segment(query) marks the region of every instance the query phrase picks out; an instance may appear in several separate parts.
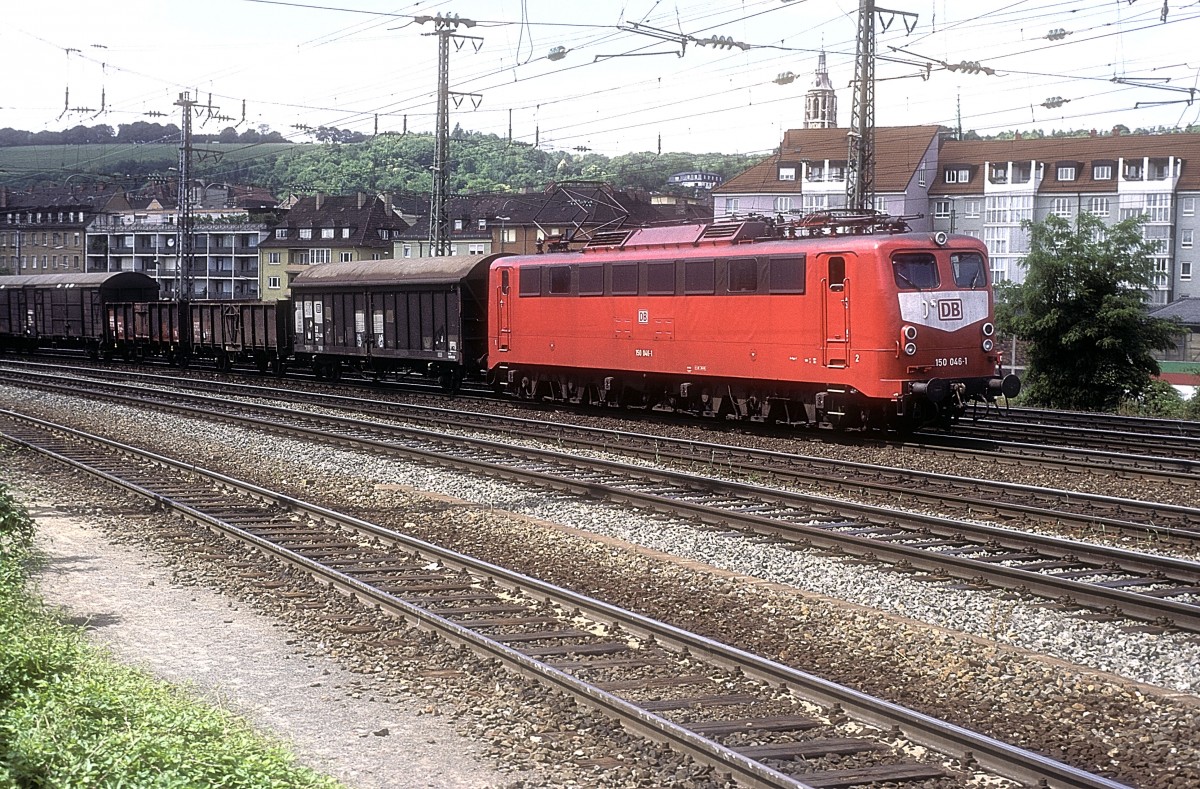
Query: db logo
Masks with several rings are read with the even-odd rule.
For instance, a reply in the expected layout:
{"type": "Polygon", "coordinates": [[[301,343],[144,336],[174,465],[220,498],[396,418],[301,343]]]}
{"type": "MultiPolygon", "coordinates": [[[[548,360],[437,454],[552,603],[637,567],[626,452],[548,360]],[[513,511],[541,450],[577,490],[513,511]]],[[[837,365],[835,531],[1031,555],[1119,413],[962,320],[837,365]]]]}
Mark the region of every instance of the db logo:
{"type": "Polygon", "coordinates": [[[961,300],[956,299],[954,300],[940,300],[938,303],[938,313],[939,319],[944,321],[959,320],[963,318],[963,304],[961,300]]]}

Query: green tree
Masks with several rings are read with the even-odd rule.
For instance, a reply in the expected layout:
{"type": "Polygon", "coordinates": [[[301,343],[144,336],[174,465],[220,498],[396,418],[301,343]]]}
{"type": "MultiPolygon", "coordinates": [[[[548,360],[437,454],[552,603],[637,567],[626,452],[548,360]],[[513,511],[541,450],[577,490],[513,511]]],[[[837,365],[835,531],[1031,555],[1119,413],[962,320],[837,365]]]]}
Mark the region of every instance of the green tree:
{"type": "Polygon", "coordinates": [[[1091,214],[1081,213],[1074,225],[1054,215],[1039,223],[1024,223],[1031,232],[1030,252],[1022,264],[1028,271],[1024,284],[1002,287],[996,316],[1002,331],[1024,340],[1028,365],[1023,389],[1027,402],[1071,409],[1112,411],[1126,398],[1141,398],[1160,369],[1151,352],[1174,347],[1173,337],[1180,329],[1175,322],[1148,317],[1144,293],[1153,283],[1153,244],[1142,237],[1140,216],[1109,227],[1091,214]]]}

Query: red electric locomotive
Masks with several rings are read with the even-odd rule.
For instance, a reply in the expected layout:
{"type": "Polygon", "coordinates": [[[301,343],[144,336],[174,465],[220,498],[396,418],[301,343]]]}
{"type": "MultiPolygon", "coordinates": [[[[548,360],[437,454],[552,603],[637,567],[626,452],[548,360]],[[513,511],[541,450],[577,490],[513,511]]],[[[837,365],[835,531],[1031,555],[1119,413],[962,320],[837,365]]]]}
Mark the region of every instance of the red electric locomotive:
{"type": "Polygon", "coordinates": [[[811,220],[784,228],[764,221],[638,229],[596,235],[581,251],[500,258],[491,263],[489,290],[489,367],[516,395],[598,405],[666,409],[722,417],[798,423],[905,428],[958,418],[969,401],[990,401],[1019,392],[1019,379],[1001,372],[1001,356],[994,346],[990,278],[985,246],[976,238],[901,231],[894,221],[856,226],[811,220]]]}

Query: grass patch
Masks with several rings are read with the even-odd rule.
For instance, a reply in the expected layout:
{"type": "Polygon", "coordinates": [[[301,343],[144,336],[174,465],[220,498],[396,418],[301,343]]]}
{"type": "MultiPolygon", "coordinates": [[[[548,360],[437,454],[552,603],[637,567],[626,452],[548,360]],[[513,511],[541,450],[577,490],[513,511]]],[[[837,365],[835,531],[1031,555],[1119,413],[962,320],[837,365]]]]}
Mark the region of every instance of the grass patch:
{"type": "Polygon", "coordinates": [[[81,629],[65,624],[27,590],[28,573],[37,558],[33,543],[34,525],[0,485],[0,787],[279,787],[339,787],[335,780],[298,765],[285,747],[254,732],[245,722],[226,711],[212,707],[161,681],[114,662],[103,650],[88,643],[81,629]]]}

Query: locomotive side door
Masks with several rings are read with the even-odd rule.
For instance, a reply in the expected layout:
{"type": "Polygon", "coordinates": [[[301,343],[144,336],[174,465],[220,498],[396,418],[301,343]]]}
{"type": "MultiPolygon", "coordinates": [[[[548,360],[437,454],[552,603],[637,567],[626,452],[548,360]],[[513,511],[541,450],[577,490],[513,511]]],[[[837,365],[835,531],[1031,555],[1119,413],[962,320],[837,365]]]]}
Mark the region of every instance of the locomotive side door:
{"type": "Polygon", "coordinates": [[[822,326],[824,333],[824,341],[822,345],[824,366],[842,369],[847,366],[850,332],[849,314],[850,306],[850,280],[848,274],[847,261],[852,257],[844,253],[819,255],[818,266],[822,276],[822,326]]]}
{"type": "Polygon", "coordinates": [[[511,328],[511,313],[512,285],[515,277],[513,268],[509,266],[503,266],[498,268],[499,276],[499,283],[495,297],[495,302],[497,310],[497,331],[498,351],[504,352],[510,350],[511,328]]]}

